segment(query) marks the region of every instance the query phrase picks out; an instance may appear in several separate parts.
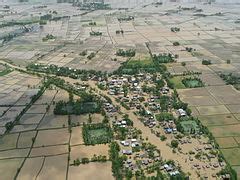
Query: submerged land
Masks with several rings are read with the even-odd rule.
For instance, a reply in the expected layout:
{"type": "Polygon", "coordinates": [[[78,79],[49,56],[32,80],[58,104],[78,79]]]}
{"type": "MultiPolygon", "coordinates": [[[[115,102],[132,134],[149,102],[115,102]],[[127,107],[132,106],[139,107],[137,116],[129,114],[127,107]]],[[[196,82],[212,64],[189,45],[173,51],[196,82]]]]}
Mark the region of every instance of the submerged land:
{"type": "Polygon", "coordinates": [[[158,179],[237,179],[240,175],[240,35],[239,4],[159,2],[142,1],[126,4],[114,1],[109,5],[85,6],[81,4],[63,3],[34,4],[26,3],[18,3],[4,4],[0,6],[0,163],[1,179],[7,180],[16,179],[24,180],[41,179],[73,179],[158,179]]]}

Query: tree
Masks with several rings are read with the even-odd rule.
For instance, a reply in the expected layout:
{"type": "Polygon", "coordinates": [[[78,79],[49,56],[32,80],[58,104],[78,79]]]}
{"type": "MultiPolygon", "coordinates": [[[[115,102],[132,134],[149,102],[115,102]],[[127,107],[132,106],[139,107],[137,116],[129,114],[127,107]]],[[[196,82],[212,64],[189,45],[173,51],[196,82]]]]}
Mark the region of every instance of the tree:
{"type": "Polygon", "coordinates": [[[212,65],[211,60],[202,60],[202,64],[205,65],[211,65],[211,63],[212,65]]]}
{"type": "Polygon", "coordinates": [[[180,44],[180,43],[176,41],[177,42],[173,42],[173,46],[179,46],[180,44]]]}
{"type": "Polygon", "coordinates": [[[82,158],[81,160],[82,164],[86,164],[89,163],[89,159],[87,158],[82,158]]]}
{"type": "Polygon", "coordinates": [[[186,66],[186,62],[182,62],[181,64],[182,66],[186,66]]]}
{"type": "Polygon", "coordinates": [[[179,144],[177,140],[172,140],[171,143],[171,147],[173,148],[177,148],[179,144]]]}
{"type": "Polygon", "coordinates": [[[5,125],[6,130],[9,131],[14,127],[14,123],[12,122],[7,122],[5,125]]]}

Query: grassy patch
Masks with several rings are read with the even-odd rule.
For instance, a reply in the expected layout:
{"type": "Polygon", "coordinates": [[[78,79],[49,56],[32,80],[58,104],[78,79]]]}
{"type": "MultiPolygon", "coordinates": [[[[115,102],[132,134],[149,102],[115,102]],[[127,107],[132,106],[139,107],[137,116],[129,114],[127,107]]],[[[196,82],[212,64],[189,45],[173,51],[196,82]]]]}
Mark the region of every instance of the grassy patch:
{"type": "Polygon", "coordinates": [[[223,149],[221,150],[224,156],[230,164],[231,165],[240,165],[240,148],[233,148],[229,149],[223,149]]]}
{"type": "Polygon", "coordinates": [[[87,145],[104,144],[110,142],[113,136],[113,134],[111,128],[106,124],[101,123],[97,124],[84,124],[83,127],[83,135],[84,143],[87,145]]]}
{"type": "Polygon", "coordinates": [[[192,88],[203,87],[204,85],[204,84],[201,80],[201,79],[194,77],[186,77],[188,78],[184,78],[182,81],[182,85],[183,83],[185,87],[188,88],[192,88]]]}
{"type": "Polygon", "coordinates": [[[175,88],[178,89],[185,89],[185,87],[183,83],[182,82],[182,77],[180,76],[176,76],[172,78],[171,77],[170,82],[173,83],[175,88]]]}
{"type": "Polygon", "coordinates": [[[142,66],[149,65],[153,65],[153,62],[151,58],[149,57],[147,57],[143,59],[132,59],[128,61],[127,65],[132,66],[142,66]]]}
{"type": "Polygon", "coordinates": [[[1,71],[0,72],[0,76],[3,76],[8,74],[13,71],[11,68],[7,68],[1,71]]]}
{"type": "Polygon", "coordinates": [[[200,130],[196,122],[194,121],[184,121],[180,122],[182,128],[182,132],[188,134],[194,134],[199,132],[200,130]]]}

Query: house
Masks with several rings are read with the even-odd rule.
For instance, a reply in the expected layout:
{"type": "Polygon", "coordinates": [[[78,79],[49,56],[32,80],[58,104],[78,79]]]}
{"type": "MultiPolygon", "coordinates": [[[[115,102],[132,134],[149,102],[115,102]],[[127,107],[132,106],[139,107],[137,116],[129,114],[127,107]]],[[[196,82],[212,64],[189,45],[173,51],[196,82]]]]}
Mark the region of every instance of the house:
{"type": "Polygon", "coordinates": [[[168,172],[172,171],[173,169],[174,168],[170,165],[166,164],[164,164],[164,169],[168,172]]]}
{"type": "Polygon", "coordinates": [[[132,155],[132,150],[122,150],[122,153],[125,155],[132,155]]]}
{"type": "Polygon", "coordinates": [[[124,120],[122,120],[121,123],[121,125],[127,125],[127,122],[124,120]]]}
{"type": "Polygon", "coordinates": [[[187,115],[186,111],[185,111],[182,109],[178,109],[177,111],[181,117],[183,117],[187,115]]]}
{"type": "Polygon", "coordinates": [[[127,141],[121,141],[120,143],[124,146],[129,146],[131,144],[127,141]]]}
{"type": "Polygon", "coordinates": [[[174,171],[169,173],[171,177],[172,176],[175,176],[181,173],[178,171],[174,171]]]}

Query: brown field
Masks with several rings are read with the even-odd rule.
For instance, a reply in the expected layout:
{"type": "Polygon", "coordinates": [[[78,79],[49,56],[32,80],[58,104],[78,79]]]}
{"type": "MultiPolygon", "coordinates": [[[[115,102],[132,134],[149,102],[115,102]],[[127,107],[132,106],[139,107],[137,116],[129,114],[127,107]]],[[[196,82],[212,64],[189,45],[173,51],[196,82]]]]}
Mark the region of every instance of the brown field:
{"type": "Polygon", "coordinates": [[[39,180],[44,180],[48,179],[55,180],[64,180],[66,179],[67,167],[67,161],[68,155],[66,154],[67,155],[63,155],[48,157],[46,157],[43,168],[42,169],[40,173],[37,178],[39,180]]]}
{"type": "Polygon", "coordinates": [[[57,146],[52,146],[44,147],[32,148],[31,155],[30,153],[30,157],[45,156],[54,155],[63,154],[68,152],[68,146],[66,145],[59,145],[57,146]]]}
{"type": "Polygon", "coordinates": [[[60,91],[59,89],[54,99],[55,102],[61,101],[59,100],[68,101],[69,99],[69,93],[67,91],[63,90],[60,89],[60,91]]]}
{"type": "Polygon", "coordinates": [[[38,147],[52,145],[64,144],[68,143],[70,135],[67,128],[63,129],[59,129],[47,130],[42,130],[38,132],[34,145],[34,147],[38,147]]]}
{"type": "MultiPolygon", "coordinates": [[[[231,112],[232,113],[240,113],[240,104],[236,105],[226,105],[226,106],[231,112]]],[[[239,103],[240,103],[240,102],[239,101],[239,103]]]]}
{"type": "Polygon", "coordinates": [[[9,109],[9,107],[0,107],[0,117],[1,117],[3,113],[9,109]]]}
{"type": "Polygon", "coordinates": [[[218,102],[211,96],[190,96],[182,98],[184,101],[185,102],[189,104],[191,106],[211,106],[218,105],[218,102]]]}
{"type": "MultiPolygon", "coordinates": [[[[77,115],[79,116],[75,115],[71,115],[71,121],[76,124],[78,123],[82,124],[83,122],[87,123],[89,119],[89,115],[87,114],[85,115],[77,115]]],[[[92,123],[101,123],[103,119],[103,116],[100,114],[95,113],[95,114],[90,115],[92,116],[92,123]]]]}
{"type": "Polygon", "coordinates": [[[227,160],[231,165],[240,165],[240,148],[233,148],[229,149],[223,149],[221,150],[223,154],[227,160]]]}
{"type": "Polygon", "coordinates": [[[0,160],[0,172],[1,176],[0,178],[3,180],[10,180],[14,179],[14,177],[17,172],[17,170],[21,165],[24,159],[22,158],[19,158],[15,159],[10,159],[4,160],[0,160]]]}
{"type": "Polygon", "coordinates": [[[24,114],[20,120],[20,123],[23,124],[35,124],[39,123],[44,115],[45,114],[24,114]]]}
{"type": "Polygon", "coordinates": [[[30,149],[12,149],[14,150],[0,151],[0,159],[11,158],[26,157],[27,157],[28,151],[29,153],[30,149]]]}
{"type": "Polygon", "coordinates": [[[225,138],[216,138],[217,143],[219,144],[220,148],[227,148],[238,147],[238,144],[233,137],[227,137],[225,138]]]}
{"type": "Polygon", "coordinates": [[[37,113],[44,114],[46,111],[47,105],[32,105],[28,111],[28,113],[32,113],[39,114],[37,113]]]}
{"type": "Polygon", "coordinates": [[[23,132],[21,133],[20,134],[18,141],[17,147],[20,148],[26,148],[31,147],[32,143],[32,138],[34,138],[36,134],[36,131],[31,131],[27,132],[23,132]]]}
{"type": "Polygon", "coordinates": [[[201,73],[200,77],[202,81],[203,81],[206,86],[212,86],[221,85],[225,85],[225,82],[217,75],[212,73],[204,74],[206,73],[202,74],[201,73]]]}
{"type": "Polygon", "coordinates": [[[37,126],[37,124],[25,124],[23,125],[15,125],[13,129],[10,131],[13,133],[27,131],[35,130],[37,126]]]}
{"type": "Polygon", "coordinates": [[[80,159],[84,157],[91,158],[95,155],[104,155],[108,157],[108,154],[109,146],[104,144],[100,144],[100,145],[91,146],[87,146],[83,145],[75,146],[71,147],[70,158],[71,156],[71,161],[72,161],[78,158],[80,159]]]}
{"type": "Polygon", "coordinates": [[[23,167],[22,167],[17,179],[22,180],[30,180],[35,179],[37,175],[41,168],[44,158],[45,157],[38,157],[34,158],[27,158],[27,159],[24,164],[23,167]]]}
{"type": "Polygon", "coordinates": [[[41,104],[39,105],[44,104],[50,104],[54,97],[56,93],[56,90],[46,90],[42,96],[37,100],[38,101],[34,103],[37,104],[41,104]]]}
{"type": "Polygon", "coordinates": [[[38,129],[42,129],[55,128],[62,128],[63,126],[67,127],[68,120],[68,116],[62,116],[54,115],[53,112],[53,106],[51,106],[50,109],[46,115],[42,120],[39,125],[38,129]]]}
{"type": "Polygon", "coordinates": [[[190,89],[181,89],[177,90],[180,96],[181,97],[185,97],[185,96],[187,97],[192,96],[190,97],[195,96],[210,96],[210,95],[206,88],[194,88],[190,89]]]}
{"type": "Polygon", "coordinates": [[[228,109],[223,105],[217,105],[215,106],[198,106],[197,109],[198,110],[200,115],[213,115],[224,114],[228,114],[230,113],[228,109]]]}
{"type": "Polygon", "coordinates": [[[195,108],[197,107],[191,106],[188,107],[191,109],[192,113],[192,115],[197,117],[198,115],[199,117],[199,113],[197,109],[195,108]]]}
{"type": "Polygon", "coordinates": [[[82,135],[82,127],[76,127],[72,128],[72,130],[70,143],[71,147],[72,145],[76,145],[83,144],[84,143],[82,135]]]}
{"type": "Polygon", "coordinates": [[[214,86],[206,87],[211,94],[217,99],[219,103],[224,104],[239,104],[240,93],[230,85],[226,86],[226,85],[224,86],[214,86]]]}
{"type": "Polygon", "coordinates": [[[234,137],[235,141],[239,144],[240,144],[240,137],[234,137]]]}
{"type": "Polygon", "coordinates": [[[236,119],[240,121],[240,114],[235,114],[233,115],[237,118],[236,119]]]}
{"type": "Polygon", "coordinates": [[[0,150],[3,150],[16,148],[17,139],[19,134],[17,133],[13,134],[9,134],[4,136],[5,137],[0,138],[0,150]]]}
{"type": "Polygon", "coordinates": [[[90,163],[85,165],[75,166],[71,166],[69,167],[68,178],[70,180],[83,179],[92,180],[96,180],[96,178],[99,180],[109,180],[114,179],[112,175],[111,167],[111,163],[109,162],[105,162],[107,163],[90,163]]]}
{"type": "Polygon", "coordinates": [[[236,136],[240,136],[240,124],[236,124],[238,125],[229,125],[217,126],[209,127],[210,131],[212,132],[215,137],[223,137],[236,136]]]}
{"type": "Polygon", "coordinates": [[[224,115],[219,115],[203,116],[199,116],[199,118],[203,124],[203,125],[208,126],[212,126],[223,125],[236,124],[240,122],[231,114],[226,114],[224,115]]]}

